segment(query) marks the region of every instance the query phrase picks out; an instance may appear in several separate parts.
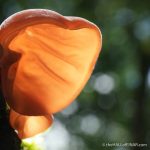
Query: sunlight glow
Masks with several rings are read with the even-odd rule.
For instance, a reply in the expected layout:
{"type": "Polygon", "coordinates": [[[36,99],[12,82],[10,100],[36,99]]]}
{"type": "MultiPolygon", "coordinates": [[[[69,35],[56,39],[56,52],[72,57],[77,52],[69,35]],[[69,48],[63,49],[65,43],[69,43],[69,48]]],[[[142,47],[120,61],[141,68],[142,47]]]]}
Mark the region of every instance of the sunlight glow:
{"type": "Polygon", "coordinates": [[[103,94],[108,94],[114,89],[115,85],[115,81],[113,77],[109,75],[105,74],[101,74],[97,77],[96,78],[94,84],[94,88],[98,93],[103,94]]]}
{"type": "Polygon", "coordinates": [[[100,129],[101,125],[101,123],[98,117],[94,115],[90,114],[91,115],[84,116],[81,120],[81,124],[80,125],[81,131],[85,133],[86,134],[92,135],[96,134],[96,132],[100,129]]]}
{"type": "Polygon", "coordinates": [[[65,127],[60,121],[56,120],[55,121],[53,127],[53,128],[50,133],[46,134],[45,137],[46,141],[45,139],[46,150],[69,150],[68,147],[70,140],[70,135],[66,128],[65,127]]]}

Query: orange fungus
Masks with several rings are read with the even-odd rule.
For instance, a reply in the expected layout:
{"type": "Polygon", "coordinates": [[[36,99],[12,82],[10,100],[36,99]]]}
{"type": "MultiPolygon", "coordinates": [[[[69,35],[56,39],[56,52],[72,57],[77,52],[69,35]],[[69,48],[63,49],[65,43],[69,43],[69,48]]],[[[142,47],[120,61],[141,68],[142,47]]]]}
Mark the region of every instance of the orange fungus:
{"type": "Polygon", "coordinates": [[[0,60],[1,82],[1,87],[6,100],[11,109],[10,114],[10,122],[13,128],[17,130],[20,138],[27,138],[43,131],[49,127],[52,123],[52,114],[60,111],[66,107],[76,98],[83,88],[88,80],[92,72],[99,54],[101,47],[102,40],[100,31],[96,25],[82,18],[76,17],[65,17],[53,11],[40,9],[32,9],[30,10],[25,10],[17,13],[11,16],[2,23],[0,29],[0,60]],[[30,129],[30,126],[34,126],[34,130],[30,129]]]}

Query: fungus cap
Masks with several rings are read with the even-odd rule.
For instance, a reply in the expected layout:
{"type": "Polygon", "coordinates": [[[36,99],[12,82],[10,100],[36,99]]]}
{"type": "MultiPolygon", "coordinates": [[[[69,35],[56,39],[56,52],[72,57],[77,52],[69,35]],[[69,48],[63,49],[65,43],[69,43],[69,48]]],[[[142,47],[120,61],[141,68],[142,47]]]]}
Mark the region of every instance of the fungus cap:
{"type": "Polygon", "coordinates": [[[15,111],[25,115],[39,115],[55,113],[63,109],[71,103],[75,99],[82,89],[91,75],[100,51],[101,45],[101,34],[99,29],[92,23],[84,19],[77,17],[65,17],[53,11],[47,10],[36,9],[34,10],[26,10],[15,14],[4,21],[1,26],[0,37],[0,42],[4,50],[3,55],[1,58],[1,64],[3,64],[1,70],[3,91],[8,103],[15,111]]]}
{"type": "Polygon", "coordinates": [[[53,117],[52,115],[40,116],[28,116],[22,115],[18,113],[11,109],[10,114],[10,123],[11,125],[18,133],[19,138],[23,139],[28,138],[29,138],[38,134],[45,131],[46,130],[52,125],[53,121],[53,117]]]}
{"type": "Polygon", "coordinates": [[[52,123],[52,117],[47,116],[60,111],[69,105],[76,98],[83,88],[90,77],[101,49],[102,41],[101,33],[97,26],[83,18],[75,17],[63,16],[53,11],[42,9],[32,9],[30,10],[25,10],[17,13],[11,16],[2,23],[0,27],[0,60],[1,80],[1,84],[4,96],[8,104],[11,108],[10,119],[11,124],[14,129],[18,130],[20,138],[24,138],[32,136],[48,128],[52,123]],[[42,120],[44,125],[40,128],[37,124],[34,132],[28,128],[29,124],[34,124],[33,120],[41,122],[42,120]]]}

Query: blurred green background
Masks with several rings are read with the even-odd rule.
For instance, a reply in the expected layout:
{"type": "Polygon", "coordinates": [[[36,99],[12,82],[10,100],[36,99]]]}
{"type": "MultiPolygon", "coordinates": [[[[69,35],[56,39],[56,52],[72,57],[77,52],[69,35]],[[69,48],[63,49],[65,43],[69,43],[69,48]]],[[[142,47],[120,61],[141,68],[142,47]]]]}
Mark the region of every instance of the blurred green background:
{"type": "Polygon", "coordinates": [[[149,150],[150,140],[150,77],[150,7],[150,0],[138,0],[134,1],[128,0],[0,0],[0,20],[1,22],[12,14],[23,9],[38,8],[44,8],[53,10],[66,16],[79,16],[87,19],[95,23],[101,30],[103,37],[103,47],[95,69],[88,83],[78,98],[65,110],[55,115],[55,122],[52,128],[48,131],[40,136],[34,138],[32,142],[29,140],[23,144],[25,150],[36,150],[40,149],[49,150],[106,150],[149,150]],[[108,143],[110,144],[115,143],[131,143],[148,144],[140,147],[136,146],[128,146],[124,147],[118,146],[103,146],[108,143]]]}

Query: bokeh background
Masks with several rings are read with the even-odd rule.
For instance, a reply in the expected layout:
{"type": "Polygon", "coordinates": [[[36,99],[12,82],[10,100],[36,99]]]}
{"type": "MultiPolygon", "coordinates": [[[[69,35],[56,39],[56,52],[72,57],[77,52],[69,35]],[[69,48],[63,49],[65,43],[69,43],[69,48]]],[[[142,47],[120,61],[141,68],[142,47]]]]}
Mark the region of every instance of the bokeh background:
{"type": "Polygon", "coordinates": [[[87,19],[95,23],[101,30],[103,37],[103,45],[101,53],[94,71],[87,85],[77,99],[65,110],[55,115],[55,122],[52,128],[39,136],[26,140],[23,145],[25,150],[106,150],[150,150],[150,140],[150,82],[150,0],[138,0],[134,1],[128,0],[0,0],[0,23],[2,21],[12,14],[23,9],[38,8],[44,8],[56,11],[66,16],[79,16],[87,19]],[[105,146],[102,144],[111,143],[131,143],[148,144],[142,147],[134,146],[120,147],[122,146],[105,146]]]}

